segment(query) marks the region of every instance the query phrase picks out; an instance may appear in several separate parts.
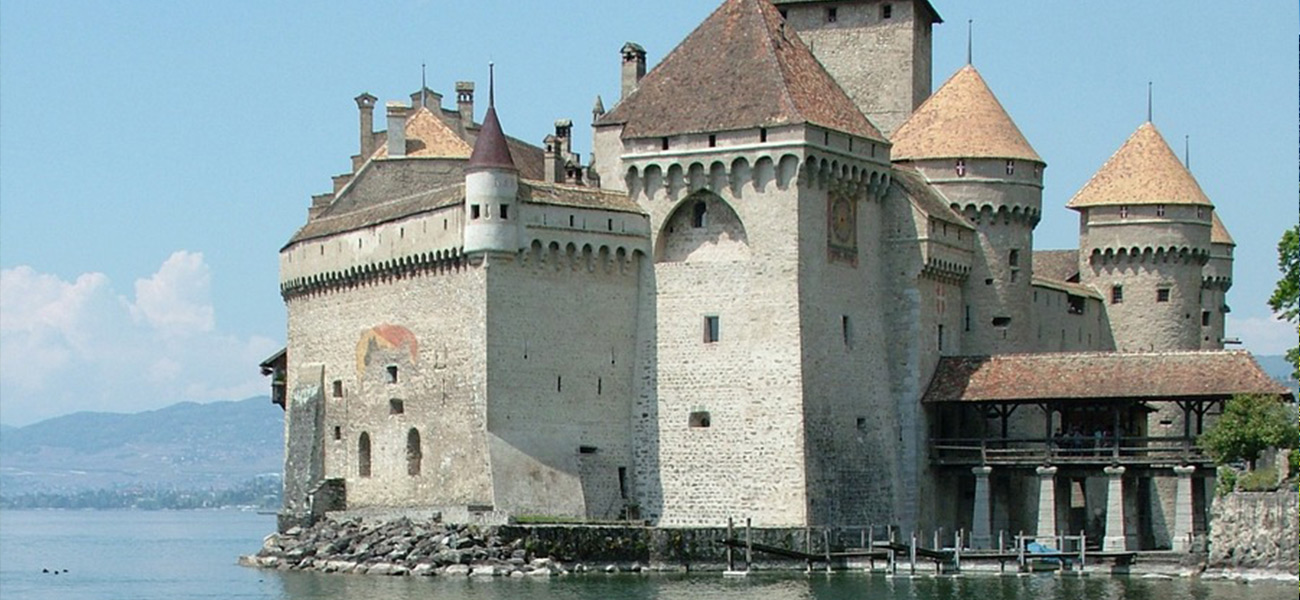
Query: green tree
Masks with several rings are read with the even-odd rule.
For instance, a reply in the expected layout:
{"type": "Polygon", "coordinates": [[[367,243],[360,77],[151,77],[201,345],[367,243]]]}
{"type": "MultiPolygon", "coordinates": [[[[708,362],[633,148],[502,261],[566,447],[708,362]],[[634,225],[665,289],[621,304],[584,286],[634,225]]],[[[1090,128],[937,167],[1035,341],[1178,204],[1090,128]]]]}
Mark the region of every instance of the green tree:
{"type": "Polygon", "coordinates": [[[1297,424],[1289,418],[1285,408],[1277,396],[1257,395],[1237,395],[1227,402],[1223,414],[1208,432],[1201,436],[1199,443],[1219,465],[1245,459],[1253,470],[1259,453],[1270,447],[1283,448],[1295,448],[1297,441],[1297,424]]]}
{"type": "MultiPolygon", "coordinates": [[[[1300,224],[1286,231],[1278,244],[1278,265],[1283,277],[1278,282],[1274,292],[1268,301],[1269,305],[1279,318],[1295,324],[1300,313],[1300,248],[1300,224]]],[[[1300,379],[1300,345],[1287,350],[1286,358],[1293,366],[1293,378],[1300,379]]],[[[1300,326],[1296,329],[1300,337],[1300,326]]]]}

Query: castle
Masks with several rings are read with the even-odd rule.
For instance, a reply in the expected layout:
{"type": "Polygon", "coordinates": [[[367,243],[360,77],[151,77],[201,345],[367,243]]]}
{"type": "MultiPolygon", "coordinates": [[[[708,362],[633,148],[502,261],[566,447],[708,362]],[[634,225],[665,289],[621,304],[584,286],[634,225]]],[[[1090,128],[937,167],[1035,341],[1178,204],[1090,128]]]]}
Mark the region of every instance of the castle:
{"type": "Polygon", "coordinates": [[[561,120],[540,147],[507,136],[490,95],[483,122],[475,122],[475,85],[457,82],[455,111],[429,88],[384,107],[387,131],[374,132],[375,96],[359,95],[360,151],[329,193],[313,197],[307,221],[280,251],[281,293],[288,310],[287,349],[266,363],[286,412],[285,520],[343,508],[432,508],[467,517],[533,514],[595,519],[638,518],[662,527],[719,525],[736,516],[769,526],[892,524],[904,528],[965,528],[975,545],[987,545],[994,531],[1089,531],[1111,548],[1185,548],[1204,528],[1214,471],[1192,439],[1233,392],[1285,393],[1243,352],[1223,351],[1225,295],[1231,284],[1233,242],[1211,203],[1151,122],[1142,124],[1066,205],[1081,215],[1078,250],[1034,250],[1046,166],[973,66],[966,65],[931,92],[931,27],[942,20],[927,0],[727,0],[647,74],[645,49],[629,42],[621,51],[622,97],[607,111],[597,98],[589,164],[572,151],[571,122],[561,120]]]}

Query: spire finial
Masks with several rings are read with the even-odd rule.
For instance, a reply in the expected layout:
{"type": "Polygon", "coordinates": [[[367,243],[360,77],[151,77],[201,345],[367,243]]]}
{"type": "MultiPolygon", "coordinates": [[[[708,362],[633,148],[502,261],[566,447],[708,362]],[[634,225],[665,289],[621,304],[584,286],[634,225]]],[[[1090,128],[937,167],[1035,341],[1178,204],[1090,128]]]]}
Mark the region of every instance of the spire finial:
{"type": "Polygon", "coordinates": [[[489,79],[489,108],[494,107],[494,62],[489,62],[489,68],[490,72],[489,79]]]}
{"type": "Polygon", "coordinates": [[[1190,135],[1185,135],[1185,155],[1184,159],[1185,163],[1185,168],[1190,172],[1190,135]]]}
{"type": "Polygon", "coordinates": [[[427,91],[426,76],[426,65],[422,61],[421,68],[421,80],[420,101],[421,107],[427,106],[426,89],[427,91]]]}
{"type": "Polygon", "coordinates": [[[1148,83],[1147,122],[1152,122],[1152,83],[1150,80],[1148,83]]]}
{"type": "Polygon", "coordinates": [[[968,65],[972,65],[972,48],[973,26],[973,19],[968,19],[968,29],[967,52],[966,56],[968,65]]]}

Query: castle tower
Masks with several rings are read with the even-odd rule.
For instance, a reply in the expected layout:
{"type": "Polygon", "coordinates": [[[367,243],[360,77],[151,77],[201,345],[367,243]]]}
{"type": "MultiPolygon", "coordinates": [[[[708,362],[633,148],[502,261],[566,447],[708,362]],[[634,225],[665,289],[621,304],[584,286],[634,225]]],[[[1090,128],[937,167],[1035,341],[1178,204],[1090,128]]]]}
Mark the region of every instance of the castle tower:
{"type": "Polygon", "coordinates": [[[485,252],[516,252],[518,248],[518,209],[516,205],[519,175],[512,158],[494,106],[494,82],[490,82],[488,109],[465,171],[466,199],[465,203],[464,250],[466,254],[485,252]]]}
{"type": "Polygon", "coordinates": [[[1223,349],[1225,341],[1225,319],[1229,309],[1226,300],[1226,294],[1232,284],[1233,255],[1235,242],[1215,211],[1212,218],[1210,257],[1203,270],[1202,291],[1201,333],[1203,349],[1223,349]]]}
{"type": "Polygon", "coordinates": [[[928,0],[772,0],[790,28],[794,29],[825,68],[863,112],[881,131],[892,138],[895,131],[930,94],[932,73],[931,26],[943,21],[928,0]]]}
{"type": "Polygon", "coordinates": [[[1105,296],[1107,315],[1118,351],[1189,350],[1202,348],[1202,296],[1203,272],[1211,255],[1213,205],[1152,123],[1143,123],[1066,205],[1080,213],[1080,275],[1082,283],[1091,284],[1105,296]]]}
{"type": "Polygon", "coordinates": [[[893,162],[914,167],[951,202],[951,207],[977,226],[977,246],[964,297],[961,351],[965,354],[990,354],[1030,351],[1033,341],[1031,273],[1033,230],[1041,216],[1042,175],[1045,165],[973,66],[967,64],[942,85],[894,134],[893,162]]]}

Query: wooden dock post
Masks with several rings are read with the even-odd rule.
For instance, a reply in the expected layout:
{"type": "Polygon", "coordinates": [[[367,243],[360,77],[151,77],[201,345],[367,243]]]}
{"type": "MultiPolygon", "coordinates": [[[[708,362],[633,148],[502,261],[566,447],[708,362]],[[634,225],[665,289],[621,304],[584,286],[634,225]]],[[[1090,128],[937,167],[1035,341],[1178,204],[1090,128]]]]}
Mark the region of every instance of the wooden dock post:
{"type": "Polygon", "coordinates": [[[1016,537],[1017,546],[1019,572],[1025,572],[1027,568],[1025,553],[1025,545],[1023,535],[1023,531],[1016,537]]]}
{"type": "Polygon", "coordinates": [[[998,552],[1002,554],[1005,550],[1004,541],[1004,536],[1005,530],[999,530],[998,537],[998,552]]]}
{"type": "MultiPolygon", "coordinates": [[[[734,550],[732,545],[728,544],[726,547],[727,572],[735,572],[734,563],[734,550]]],[[[727,540],[734,540],[734,518],[729,517],[727,527],[727,540]]]]}
{"type": "Polygon", "coordinates": [[[829,527],[825,527],[823,530],[823,540],[826,564],[825,569],[826,573],[830,573],[832,569],[831,558],[831,549],[829,527]]]}
{"type": "Polygon", "coordinates": [[[909,555],[909,567],[910,575],[915,576],[916,572],[917,542],[917,533],[913,531],[910,538],[909,555]]]}
{"type": "Polygon", "coordinates": [[[1080,547],[1079,566],[1078,570],[1080,575],[1084,573],[1086,561],[1086,532],[1081,529],[1079,539],[1080,547]]]}
{"type": "Polygon", "coordinates": [[[746,551],[745,555],[746,571],[747,573],[752,570],[752,553],[753,549],[751,529],[752,529],[752,517],[746,517],[746,531],[745,529],[746,539],[746,551]]]}

